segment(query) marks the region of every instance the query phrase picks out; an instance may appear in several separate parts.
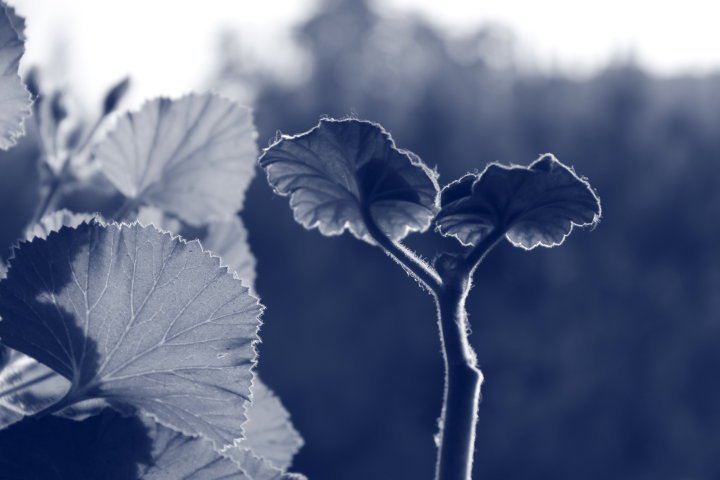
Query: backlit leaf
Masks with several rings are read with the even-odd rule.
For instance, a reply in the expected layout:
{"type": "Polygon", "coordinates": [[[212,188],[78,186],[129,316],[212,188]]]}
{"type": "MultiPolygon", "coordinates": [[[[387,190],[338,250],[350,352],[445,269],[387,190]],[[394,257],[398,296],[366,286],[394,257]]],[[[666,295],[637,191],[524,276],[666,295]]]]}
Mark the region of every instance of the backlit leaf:
{"type": "Polygon", "coordinates": [[[260,159],[260,165],[265,169],[269,183],[279,195],[290,195],[290,204],[296,220],[308,229],[318,228],[323,235],[337,235],[348,229],[355,237],[373,243],[363,219],[363,211],[368,210],[382,231],[393,240],[400,240],[413,231],[423,231],[428,228],[437,210],[438,185],[436,173],[430,169],[413,153],[396,148],[392,138],[381,126],[366,121],[322,119],[316,128],[297,136],[283,136],[266,150],[260,159]]]}
{"type": "Polygon", "coordinates": [[[244,284],[254,291],[256,261],[250,250],[247,237],[247,232],[240,218],[236,216],[231,219],[224,221],[213,222],[209,224],[206,236],[202,241],[203,247],[217,255],[221,258],[221,263],[228,266],[230,270],[234,271],[244,284]]]}
{"type": "Polygon", "coordinates": [[[276,395],[262,382],[256,377],[253,386],[253,399],[247,411],[248,420],[244,426],[245,437],[239,444],[239,448],[247,448],[281,470],[286,470],[290,467],[293,458],[303,444],[303,440],[290,421],[290,416],[276,395]]]}
{"type": "Polygon", "coordinates": [[[205,436],[219,446],[228,445],[241,435],[245,404],[249,396],[261,307],[240,282],[195,242],[189,243],[153,228],[134,225],[103,225],[96,221],[73,229],[65,227],[43,239],[21,243],[10,262],[7,278],[0,283],[0,342],[33,357],[73,382],[67,394],[55,407],[60,408],[91,399],[104,399],[119,408],[126,406],[140,409],[164,424],[185,433],[205,436]]]}
{"type": "Polygon", "coordinates": [[[575,226],[582,227],[594,225],[599,221],[601,214],[600,201],[589,183],[549,154],[541,157],[527,167],[490,164],[481,174],[469,174],[445,187],[441,194],[441,210],[436,220],[439,232],[455,237],[464,245],[476,245],[493,230],[501,230],[513,245],[529,250],[538,246],[551,247],[560,245],[575,226]]]}
{"type": "Polygon", "coordinates": [[[140,205],[153,205],[178,216],[190,224],[197,226],[216,220],[226,220],[242,207],[246,189],[253,177],[257,150],[255,142],[256,135],[250,110],[213,94],[191,94],[176,100],[161,98],[146,103],[139,112],[125,114],[106,138],[97,145],[93,155],[99,159],[103,173],[124,195],[140,205]]]}
{"type": "Polygon", "coordinates": [[[4,2],[0,2],[0,149],[5,150],[15,145],[18,139],[25,134],[24,121],[31,113],[31,99],[29,94],[18,74],[19,61],[24,52],[24,20],[15,14],[14,10],[8,8],[4,2]]]}

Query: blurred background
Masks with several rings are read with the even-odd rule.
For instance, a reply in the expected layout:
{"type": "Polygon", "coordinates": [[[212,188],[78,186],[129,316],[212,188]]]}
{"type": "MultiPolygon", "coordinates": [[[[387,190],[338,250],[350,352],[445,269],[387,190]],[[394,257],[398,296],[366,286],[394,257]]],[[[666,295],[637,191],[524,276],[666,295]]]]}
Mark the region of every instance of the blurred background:
{"type": "MultiPolygon", "coordinates": [[[[663,2],[487,1],[448,0],[176,1],[11,0],[29,24],[23,72],[36,65],[44,85],[70,91],[74,109],[92,116],[108,86],[129,73],[134,83],[126,106],[134,108],[156,94],[176,96],[193,89],[212,89],[254,107],[261,148],[279,131],[295,134],[313,127],[321,115],[355,116],[383,123],[401,147],[412,150],[441,172],[441,185],[492,161],[526,164],[548,151],[589,178],[603,200],[604,219],[594,232],[578,231],[560,248],[527,252],[502,244],[481,267],[469,304],[473,343],[485,376],[477,442],[475,475],[477,479],[700,480],[720,478],[720,31],[716,24],[720,8],[707,1],[663,2]]],[[[348,236],[326,238],[295,223],[285,198],[274,197],[260,173],[252,183],[242,215],[258,265],[257,289],[265,306],[259,372],[284,402],[306,442],[292,468],[315,480],[432,479],[443,381],[442,362],[432,300],[381,252],[348,236]]],[[[2,259],[30,217],[37,194],[36,134],[31,130],[18,147],[0,155],[0,242],[2,259]]],[[[408,243],[430,259],[438,248],[457,249],[459,245],[431,234],[410,236],[408,243]]]]}

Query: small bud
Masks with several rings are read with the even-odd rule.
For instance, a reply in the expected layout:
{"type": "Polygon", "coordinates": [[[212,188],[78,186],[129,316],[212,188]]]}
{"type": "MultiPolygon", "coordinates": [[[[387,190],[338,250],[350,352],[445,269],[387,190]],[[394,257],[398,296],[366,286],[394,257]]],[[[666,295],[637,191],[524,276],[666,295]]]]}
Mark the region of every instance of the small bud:
{"type": "Polygon", "coordinates": [[[68,113],[66,108],[64,104],[63,95],[62,91],[56,91],[53,95],[51,101],[50,109],[52,117],[55,123],[59,124],[67,117],[68,113]]]}
{"type": "Polygon", "coordinates": [[[103,115],[107,115],[116,109],[119,103],[125,95],[129,87],[130,81],[130,77],[126,77],[109,90],[104,99],[103,106],[103,115]]]}
{"type": "Polygon", "coordinates": [[[73,151],[79,144],[84,130],[84,127],[81,123],[76,126],[71,130],[66,139],[66,147],[69,151],[73,151]]]}

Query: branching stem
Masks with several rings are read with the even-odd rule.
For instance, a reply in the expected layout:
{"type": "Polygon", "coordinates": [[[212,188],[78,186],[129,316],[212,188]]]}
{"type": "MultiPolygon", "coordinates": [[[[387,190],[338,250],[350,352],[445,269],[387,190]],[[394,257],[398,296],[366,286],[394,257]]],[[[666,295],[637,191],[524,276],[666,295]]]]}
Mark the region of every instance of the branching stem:
{"type": "Polygon", "coordinates": [[[442,281],[438,273],[429,265],[410,249],[401,244],[390,239],[379,227],[375,221],[370,211],[366,208],[362,212],[364,222],[368,231],[371,236],[387,254],[393,258],[402,268],[412,276],[433,295],[436,296],[442,285],[442,281]]]}
{"type": "Polygon", "coordinates": [[[406,247],[391,240],[376,224],[370,212],[366,210],[363,214],[365,224],[371,236],[387,254],[393,258],[409,273],[428,289],[436,301],[439,328],[445,368],[445,382],[443,408],[440,419],[440,430],[438,438],[438,455],[436,467],[436,480],[471,480],[478,408],[483,377],[477,365],[476,356],[468,340],[468,327],[465,303],[472,284],[472,277],[478,265],[503,236],[502,231],[493,231],[465,256],[441,255],[438,260],[438,272],[406,247]]]}

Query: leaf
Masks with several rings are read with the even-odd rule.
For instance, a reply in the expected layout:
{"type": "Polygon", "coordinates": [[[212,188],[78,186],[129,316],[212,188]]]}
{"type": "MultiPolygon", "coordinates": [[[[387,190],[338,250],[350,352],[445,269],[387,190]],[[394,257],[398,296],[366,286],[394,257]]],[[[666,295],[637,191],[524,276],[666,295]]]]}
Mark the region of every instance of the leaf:
{"type": "Polygon", "coordinates": [[[237,464],[241,465],[243,470],[251,480],[306,480],[306,477],[300,474],[283,472],[265,460],[256,455],[249,448],[231,448],[222,453],[234,460],[237,464]]]}
{"type": "Polygon", "coordinates": [[[161,98],[146,103],[139,112],[124,115],[110,134],[95,147],[94,156],[99,159],[102,171],[118,190],[137,204],[154,206],[178,216],[192,225],[199,226],[214,220],[224,220],[235,214],[242,206],[246,189],[254,175],[254,166],[257,150],[255,143],[256,134],[249,109],[213,94],[191,94],[176,100],[161,98]]]}
{"type": "Polygon", "coordinates": [[[283,136],[263,152],[259,161],[276,193],[290,197],[290,204],[296,220],[308,229],[318,228],[323,235],[337,235],[348,229],[356,238],[373,243],[363,219],[363,211],[369,212],[382,231],[393,240],[400,240],[413,231],[423,231],[428,228],[438,208],[438,193],[437,174],[429,168],[413,153],[396,148],[391,136],[379,125],[365,121],[323,119],[314,129],[297,136],[283,136]]]}
{"type": "Polygon", "coordinates": [[[163,424],[188,434],[205,436],[221,447],[242,436],[242,424],[245,419],[244,406],[249,397],[261,307],[242,284],[194,241],[189,243],[153,228],[134,225],[103,225],[95,221],[52,233],[47,238],[21,243],[10,262],[7,278],[0,283],[0,340],[8,346],[35,358],[71,381],[72,385],[66,396],[54,406],[55,410],[92,399],[105,399],[117,408],[132,407],[140,409],[163,424]]]}
{"type": "Polygon", "coordinates": [[[244,426],[245,438],[238,444],[238,448],[245,448],[249,449],[258,456],[263,458],[278,469],[286,470],[290,467],[293,458],[303,444],[302,438],[290,421],[290,415],[278,398],[267,386],[256,377],[253,386],[253,399],[247,411],[248,419],[244,426]]]}
{"type": "Polygon", "coordinates": [[[169,232],[177,235],[180,234],[183,226],[181,222],[175,218],[172,218],[164,214],[160,209],[152,207],[141,207],[138,212],[137,221],[142,225],[146,226],[151,225],[160,230],[169,232]]]}
{"type": "Polygon", "coordinates": [[[257,480],[245,473],[239,464],[227,457],[221,455],[214,450],[211,443],[200,438],[187,436],[156,423],[145,421],[149,429],[149,434],[153,441],[152,454],[152,465],[139,476],[144,480],[173,480],[177,479],[194,480],[257,480]]]}
{"type": "Polygon", "coordinates": [[[560,245],[571,232],[574,226],[581,227],[595,225],[601,217],[601,208],[599,199],[588,182],[575,174],[574,170],[561,163],[552,155],[546,153],[527,167],[490,164],[481,174],[468,174],[445,187],[441,194],[441,210],[436,219],[438,230],[446,236],[454,236],[464,245],[476,245],[494,229],[500,230],[513,245],[528,250],[538,246],[549,247],[560,245]]]}
{"type": "Polygon", "coordinates": [[[18,139],[25,134],[24,121],[31,113],[31,99],[29,94],[18,74],[19,61],[24,52],[24,19],[16,15],[13,9],[8,10],[7,4],[0,2],[0,149],[6,150],[15,145],[18,139]]]}
{"type": "Polygon", "coordinates": [[[45,239],[51,232],[58,231],[64,226],[71,227],[76,227],[85,222],[88,222],[93,219],[95,215],[83,213],[76,213],[63,209],[44,215],[39,222],[28,227],[25,233],[26,240],[30,241],[34,238],[38,238],[45,239]]]}
{"type": "Polygon", "coordinates": [[[256,262],[248,243],[248,234],[240,218],[236,216],[231,219],[224,221],[209,223],[207,234],[202,242],[204,248],[219,256],[223,265],[227,265],[240,278],[244,285],[249,287],[250,291],[254,293],[255,272],[256,262]]]}
{"type": "Polygon", "coordinates": [[[13,28],[16,32],[19,40],[24,43],[27,38],[25,33],[26,23],[25,19],[18,14],[12,6],[8,5],[4,2],[1,2],[9,21],[13,28]]]}

